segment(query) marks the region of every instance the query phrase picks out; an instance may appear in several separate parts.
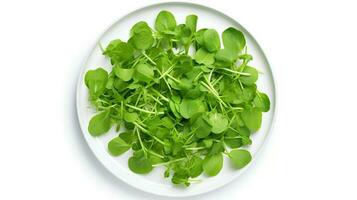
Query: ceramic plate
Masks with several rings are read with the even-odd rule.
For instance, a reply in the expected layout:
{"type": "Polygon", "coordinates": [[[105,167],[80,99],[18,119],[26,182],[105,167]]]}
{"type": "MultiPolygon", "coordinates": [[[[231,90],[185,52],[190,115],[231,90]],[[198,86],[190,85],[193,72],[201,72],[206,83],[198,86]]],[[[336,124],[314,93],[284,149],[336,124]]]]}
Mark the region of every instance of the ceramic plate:
{"type": "Polygon", "coordinates": [[[248,167],[241,170],[233,170],[226,159],[222,170],[217,176],[209,178],[201,175],[202,182],[194,184],[187,188],[174,186],[169,179],[163,178],[164,167],[156,167],[152,172],[147,175],[138,175],[130,171],[127,165],[127,161],[131,154],[130,151],[118,157],[113,157],[108,154],[107,149],[107,142],[118,134],[112,129],[109,133],[99,137],[92,137],[87,130],[88,123],[95,111],[90,105],[88,101],[88,91],[84,83],[84,76],[86,71],[90,69],[94,69],[100,66],[110,70],[111,66],[107,59],[101,54],[101,50],[97,44],[100,42],[105,46],[112,40],[118,38],[123,40],[127,40],[129,36],[129,30],[135,23],[142,20],[147,22],[153,27],[155,18],[161,10],[169,10],[174,14],[178,23],[184,23],[186,15],[195,14],[198,16],[198,29],[203,28],[215,28],[220,34],[225,29],[229,27],[235,27],[243,32],[246,38],[249,53],[252,54],[254,59],[250,64],[263,73],[259,78],[258,83],[258,88],[269,96],[271,100],[271,110],[267,113],[263,113],[263,122],[260,130],[252,135],[253,144],[247,149],[252,153],[253,161],[257,153],[264,143],[270,131],[274,117],[275,105],[275,89],[274,82],[271,70],[267,60],[262,50],[250,33],[235,20],[216,10],[200,5],[188,3],[182,3],[172,2],[152,5],[136,10],[122,17],[106,30],[96,43],[94,49],[92,50],[79,75],[77,94],[77,109],[79,121],[84,137],[92,151],[101,163],[115,176],[128,184],[141,190],[159,195],[180,197],[197,195],[211,191],[225,185],[240,176],[248,167]]]}

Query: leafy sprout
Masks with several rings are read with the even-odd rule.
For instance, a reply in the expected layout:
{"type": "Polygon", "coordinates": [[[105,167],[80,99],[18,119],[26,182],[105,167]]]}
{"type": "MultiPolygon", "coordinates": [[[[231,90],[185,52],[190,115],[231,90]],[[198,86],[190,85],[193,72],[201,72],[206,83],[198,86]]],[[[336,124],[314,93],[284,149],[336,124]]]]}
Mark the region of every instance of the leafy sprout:
{"type": "Polygon", "coordinates": [[[252,144],[251,135],[260,129],[262,121],[262,112],[270,111],[270,101],[268,95],[258,89],[256,84],[259,72],[249,64],[254,58],[248,53],[244,34],[236,28],[230,27],[223,31],[221,38],[219,34],[215,29],[207,28],[198,29],[198,18],[195,14],[187,16],[183,24],[178,24],[173,14],[168,11],[161,11],[155,20],[154,29],[145,21],[136,22],[130,30],[130,38],[126,42],[119,39],[112,40],[103,51],[103,55],[111,61],[111,71],[107,71],[102,68],[87,71],[84,80],[89,92],[89,101],[96,110],[96,114],[89,120],[88,131],[92,136],[97,137],[107,133],[114,125],[118,135],[110,140],[107,147],[110,155],[117,156],[131,152],[132,156],[128,160],[128,166],[131,171],[138,174],[148,174],[156,167],[162,166],[166,168],[164,178],[171,178],[172,184],[182,184],[188,186],[193,183],[199,182],[200,175],[215,176],[220,172],[223,166],[223,157],[227,155],[235,169],[240,169],[246,166],[252,159],[250,152],[242,149],[252,144]],[[126,131],[118,133],[122,126],[126,131]]]}

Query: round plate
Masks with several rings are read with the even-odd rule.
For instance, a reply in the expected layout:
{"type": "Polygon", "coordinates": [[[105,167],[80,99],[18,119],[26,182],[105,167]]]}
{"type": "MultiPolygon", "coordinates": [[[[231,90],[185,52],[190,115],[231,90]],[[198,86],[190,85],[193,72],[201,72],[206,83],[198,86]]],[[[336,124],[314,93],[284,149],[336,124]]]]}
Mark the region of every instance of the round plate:
{"type": "MultiPolygon", "coordinates": [[[[147,175],[139,175],[130,171],[127,165],[127,159],[133,154],[129,151],[122,155],[117,157],[110,156],[107,151],[107,142],[118,134],[113,129],[108,133],[99,137],[92,137],[87,130],[88,124],[95,111],[90,105],[88,101],[88,91],[84,83],[84,75],[87,70],[99,67],[103,67],[110,71],[111,66],[107,59],[103,56],[97,43],[95,47],[91,52],[85,64],[80,72],[77,89],[77,109],[79,121],[82,131],[87,142],[93,152],[100,162],[114,175],[128,184],[141,190],[158,195],[179,197],[196,195],[208,192],[218,188],[230,182],[235,179],[247,169],[237,170],[232,169],[225,157],[224,167],[216,177],[209,177],[201,176],[202,182],[192,184],[187,188],[173,185],[170,180],[163,177],[164,167],[156,167],[152,172],[147,175]]],[[[238,22],[218,11],[204,6],[188,3],[181,3],[174,2],[170,3],[162,3],[149,6],[136,10],[124,16],[115,23],[100,37],[99,42],[106,46],[111,40],[119,38],[123,40],[128,40],[130,28],[138,21],[145,21],[153,27],[156,16],[162,10],[169,10],[174,14],[178,23],[184,23],[186,15],[195,14],[198,16],[198,29],[203,28],[214,28],[221,34],[227,27],[235,27],[243,32],[247,40],[248,52],[253,55],[254,60],[250,64],[263,73],[259,78],[258,83],[258,88],[269,96],[271,101],[271,110],[267,113],[263,113],[263,122],[260,130],[252,135],[253,144],[248,149],[252,154],[254,160],[257,153],[262,146],[271,128],[274,116],[275,106],[275,88],[272,73],[267,60],[262,50],[254,39],[238,22]]]]}

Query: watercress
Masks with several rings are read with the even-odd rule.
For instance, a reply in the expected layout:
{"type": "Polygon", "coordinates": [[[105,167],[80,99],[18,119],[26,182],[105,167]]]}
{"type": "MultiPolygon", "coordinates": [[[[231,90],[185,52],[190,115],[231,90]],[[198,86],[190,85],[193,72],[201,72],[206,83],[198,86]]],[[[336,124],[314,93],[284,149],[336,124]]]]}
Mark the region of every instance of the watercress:
{"type": "Polygon", "coordinates": [[[89,121],[88,130],[92,136],[98,137],[106,133],[114,126],[118,134],[108,142],[107,149],[111,156],[118,156],[128,152],[133,154],[128,160],[128,166],[131,171],[138,174],[146,174],[151,172],[154,167],[162,166],[166,168],[164,177],[171,178],[172,184],[182,184],[188,186],[192,183],[197,182],[200,175],[215,176],[221,171],[224,163],[224,155],[228,157],[234,168],[239,169],[245,167],[253,158],[247,148],[252,142],[250,135],[259,130],[262,122],[262,112],[270,111],[270,101],[267,94],[258,90],[257,83],[259,72],[250,65],[253,58],[248,52],[244,35],[241,31],[233,27],[229,27],[220,35],[215,29],[209,28],[197,29],[198,16],[194,15],[187,16],[183,24],[178,24],[173,14],[168,11],[161,11],[156,18],[153,29],[144,21],[137,22],[130,30],[130,37],[128,41],[123,41],[119,39],[112,40],[103,50],[103,54],[111,63],[107,72],[103,67],[87,71],[84,80],[89,92],[89,101],[97,111],[89,121]],[[123,127],[125,132],[119,132],[123,127]]]}

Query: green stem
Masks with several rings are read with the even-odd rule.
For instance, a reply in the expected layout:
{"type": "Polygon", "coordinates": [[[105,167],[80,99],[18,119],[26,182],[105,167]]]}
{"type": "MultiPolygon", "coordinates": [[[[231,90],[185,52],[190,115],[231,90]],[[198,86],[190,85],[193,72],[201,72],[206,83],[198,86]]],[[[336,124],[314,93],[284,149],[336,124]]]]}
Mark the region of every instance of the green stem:
{"type": "Polygon", "coordinates": [[[152,165],[153,167],[166,165],[176,162],[181,161],[187,159],[185,158],[179,158],[181,159],[177,159],[162,163],[157,163],[159,164],[152,165]]]}
{"type": "Polygon", "coordinates": [[[146,58],[154,65],[156,66],[157,65],[147,54],[143,51],[142,53],[145,57],[146,58]]]}
{"type": "Polygon", "coordinates": [[[159,92],[153,88],[150,89],[164,100],[164,101],[169,102],[169,99],[168,98],[164,96],[159,92]]]}
{"type": "Polygon", "coordinates": [[[167,76],[177,83],[182,83],[180,81],[169,74],[167,74],[167,76]]]}
{"type": "Polygon", "coordinates": [[[206,147],[189,147],[185,148],[185,150],[197,150],[206,149],[206,147]]]}
{"type": "Polygon", "coordinates": [[[141,139],[140,132],[139,133],[138,129],[134,129],[136,130],[139,141],[140,144],[146,157],[147,157],[147,154],[146,149],[141,139]]]}
{"type": "Polygon", "coordinates": [[[147,96],[148,96],[156,102],[160,104],[161,105],[162,105],[164,104],[150,94],[147,94],[147,96]]]}
{"type": "Polygon", "coordinates": [[[144,128],[136,122],[133,122],[133,124],[141,130],[146,133],[148,133],[148,130],[144,128]]]}
{"type": "Polygon", "coordinates": [[[154,115],[159,114],[164,114],[164,112],[154,112],[139,108],[128,104],[125,105],[128,107],[134,109],[138,111],[143,112],[149,114],[156,114],[154,115]]]}
{"type": "Polygon", "coordinates": [[[149,153],[162,159],[164,159],[164,156],[158,154],[153,151],[149,150],[148,151],[149,153]]]}
{"type": "Polygon", "coordinates": [[[237,74],[244,76],[250,76],[251,74],[250,73],[240,72],[226,68],[219,68],[221,69],[232,73],[237,74]]]}
{"type": "Polygon", "coordinates": [[[161,78],[165,78],[163,77],[165,76],[169,73],[171,72],[174,67],[175,64],[174,64],[170,66],[168,70],[167,70],[163,73],[160,74],[162,75],[158,78],[160,81],[161,78]]]}

